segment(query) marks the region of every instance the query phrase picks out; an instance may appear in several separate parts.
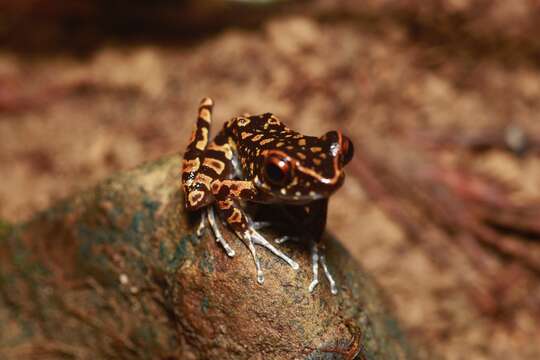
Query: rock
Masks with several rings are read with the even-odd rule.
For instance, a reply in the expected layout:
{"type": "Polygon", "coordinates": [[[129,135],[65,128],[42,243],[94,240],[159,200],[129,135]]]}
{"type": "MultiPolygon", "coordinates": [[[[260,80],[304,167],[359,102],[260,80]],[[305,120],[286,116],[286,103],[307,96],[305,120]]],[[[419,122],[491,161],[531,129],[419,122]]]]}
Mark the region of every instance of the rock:
{"type": "Polygon", "coordinates": [[[394,318],[388,311],[379,289],[338,242],[328,237],[328,262],[340,286],[338,295],[332,296],[324,280],[312,295],[307,290],[311,277],[309,252],[300,244],[282,245],[283,250],[301,264],[296,272],[260,248],[266,279],[264,285],[257,284],[253,262],[246,247],[229,232],[223,232],[238,254],[233,258],[228,258],[221,247],[207,234],[199,240],[194,234],[194,225],[184,212],[179,182],[180,158],[172,156],[121,174],[38,215],[30,221],[0,232],[0,359],[26,358],[53,359],[64,358],[187,359],[347,359],[344,355],[324,351],[338,348],[345,352],[360,347],[366,359],[414,359],[415,355],[394,318]]]}

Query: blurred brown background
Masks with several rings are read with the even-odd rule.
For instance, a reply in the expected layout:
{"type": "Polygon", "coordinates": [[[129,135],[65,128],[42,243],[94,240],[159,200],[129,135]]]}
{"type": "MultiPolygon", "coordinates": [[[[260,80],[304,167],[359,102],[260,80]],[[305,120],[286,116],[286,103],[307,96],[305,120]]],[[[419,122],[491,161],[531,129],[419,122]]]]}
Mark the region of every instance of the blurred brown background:
{"type": "Polygon", "coordinates": [[[216,102],[214,131],[228,118],[243,113],[273,112],[294,129],[314,136],[339,127],[353,139],[358,154],[348,170],[347,183],[332,199],[328,226],[385,288],[406,329],[419,342],[429,346],[446,359],[540,359],[540,85],[540,2],[523,0],[291,1],[92,1],[27,0],[0,2],[0,219],[22,221],[61,198],[90,186],[114,172],[184,149],[194,120],[199,98],[210,95],[216,102]]]}

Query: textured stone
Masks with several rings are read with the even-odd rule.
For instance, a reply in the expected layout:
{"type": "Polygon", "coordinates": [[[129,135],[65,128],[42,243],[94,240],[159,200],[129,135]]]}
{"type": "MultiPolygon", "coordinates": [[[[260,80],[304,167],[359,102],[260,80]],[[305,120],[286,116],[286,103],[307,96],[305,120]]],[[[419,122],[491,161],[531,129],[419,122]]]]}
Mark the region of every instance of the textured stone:
{"type": "Polygon", "coordinates": [[[396,321],[386,308],[379,289],[338,242],[328,237],[328,261],[341,287],[338,296],[331,295],[325,280],[312,295],[307,290],[311,277],[309,251],[299,243],[282,246],[302,267],[296,272],[261,248],[260,253],[266,277],[264,285],[257,284],[253,262],[245,246],[225,230],[225,235],[238,253],[232,260],[207,234],[200,241],[193,233],[194,227],[184,212],[179,184],[179,156],[172,156],[121,174],[36,216],[29,222],[4,231],[0,246],[0,358],[53,358],[74,357],[83,359],[108,358],[197,359],[340,359],[342,355],[325,353],[320,350],[339,347],[346,351],[350,342],[360,341],[366,359],[410,359],[415,358],[396,321]]]}

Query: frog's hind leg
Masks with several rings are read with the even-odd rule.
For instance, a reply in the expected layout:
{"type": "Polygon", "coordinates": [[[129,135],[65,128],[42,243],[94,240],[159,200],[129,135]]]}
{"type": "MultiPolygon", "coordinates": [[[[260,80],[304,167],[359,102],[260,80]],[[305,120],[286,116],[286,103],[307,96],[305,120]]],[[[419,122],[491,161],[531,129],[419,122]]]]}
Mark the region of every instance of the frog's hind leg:
{"type": "Polygon", "coordinates": [[[211,178],[205,173],[204,162],[205,152],[208,145],[209,139],[210,126],[212,118],[213,101],[209,98],[203,98],[199,105],[198,116],[196,124],[185,152],[182,167],[182,181],[185,197],[185,209],[192,211],[208,205],[213,201],[213,197],[210,187],[211,178]]]}

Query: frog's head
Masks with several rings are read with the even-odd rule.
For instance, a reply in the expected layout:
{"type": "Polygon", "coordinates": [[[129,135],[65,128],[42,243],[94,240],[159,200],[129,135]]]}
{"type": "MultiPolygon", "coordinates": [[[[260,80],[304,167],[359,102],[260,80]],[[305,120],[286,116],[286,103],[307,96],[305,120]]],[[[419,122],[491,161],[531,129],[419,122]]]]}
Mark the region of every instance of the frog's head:
{"type": "Polygon", "coordinates": [[[304,203],[323,198],[327,198],[342,185],[344,178],[343,167],[352,159],[354,151],[352,142],[338,131],[331,131],[319,138],[306,136],[289,140],[289,144],[280,148],[267,149],[261,152],[257,175],[255,179],[255,183],[259,190],[277,200],[290,203],[304,203]]]}

